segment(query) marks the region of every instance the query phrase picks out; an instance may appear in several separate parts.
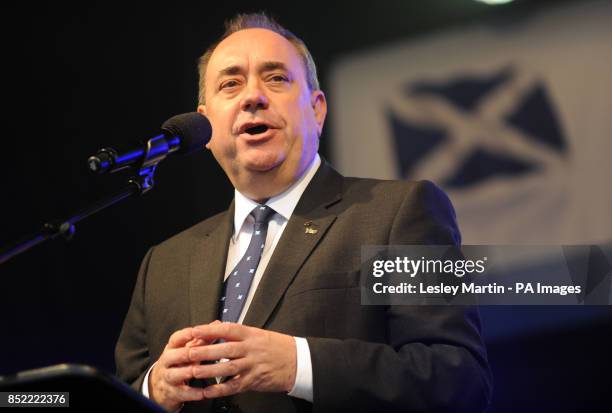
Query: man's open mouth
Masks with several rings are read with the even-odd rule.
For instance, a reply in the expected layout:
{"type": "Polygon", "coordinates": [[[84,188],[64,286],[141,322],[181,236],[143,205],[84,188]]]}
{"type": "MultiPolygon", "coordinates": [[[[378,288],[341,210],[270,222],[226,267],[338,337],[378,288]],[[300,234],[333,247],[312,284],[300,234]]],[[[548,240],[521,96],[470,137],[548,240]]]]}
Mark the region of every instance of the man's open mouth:
{"type": "Polygon", "coordinates": [[[261,124],[262,125],[258,125],[251,127],[247,128],[244,132],[251,135],[254,135],[266,132],[269,128],[267,125],[261,124]]]}

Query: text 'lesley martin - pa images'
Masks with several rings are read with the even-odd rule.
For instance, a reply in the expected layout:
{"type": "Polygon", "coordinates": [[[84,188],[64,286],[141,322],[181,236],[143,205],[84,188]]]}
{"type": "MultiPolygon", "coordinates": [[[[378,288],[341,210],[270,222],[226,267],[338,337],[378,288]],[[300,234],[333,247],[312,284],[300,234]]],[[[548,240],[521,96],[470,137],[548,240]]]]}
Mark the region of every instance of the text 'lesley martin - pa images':
{"type": "Polygon", "coordinates": [[[582,246],[449,246],[398,245],[394,246],[362,246],[362,261],[360,279],[362,305],[462,305],[469,304],[492,305],[606,305],[612,303],[611,277],[612,273],[612,248],[592,245],[582,246]]]}

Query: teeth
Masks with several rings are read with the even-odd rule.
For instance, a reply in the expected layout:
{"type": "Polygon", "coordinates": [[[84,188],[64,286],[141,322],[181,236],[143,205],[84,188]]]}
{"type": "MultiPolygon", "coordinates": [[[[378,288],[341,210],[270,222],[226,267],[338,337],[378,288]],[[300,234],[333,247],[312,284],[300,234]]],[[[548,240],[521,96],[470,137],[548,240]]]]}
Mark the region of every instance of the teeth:
{"type": "Polygon", "coordinates": [[[268,130],[268,127],[265,125],[256,125],[258,126],[251,127],[245,130],[245,132],[252,135],[262,133],[268,130]]]}

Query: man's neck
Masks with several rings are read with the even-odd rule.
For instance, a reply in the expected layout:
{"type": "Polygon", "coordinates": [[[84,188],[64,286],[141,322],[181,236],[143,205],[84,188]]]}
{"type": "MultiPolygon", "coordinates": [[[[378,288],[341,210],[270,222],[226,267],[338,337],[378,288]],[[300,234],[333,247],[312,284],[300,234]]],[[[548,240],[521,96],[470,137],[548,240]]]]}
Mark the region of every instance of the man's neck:
{"type": "Polygon", "coordinates": [[[264,204],[271,198],[279,195],[287,191],[304,177],[307,173],[316,163],[320,163],[320,158],[317,152],[308,164],[300,170],[297,176],[287,179],[285,174],[279,169],[272,171],[268,171],[260,173],[253,173],[246,182],[242,181],[239,189],[235,184],[235,188],[242,194],[252,200],[260,204],[264,204]]]}

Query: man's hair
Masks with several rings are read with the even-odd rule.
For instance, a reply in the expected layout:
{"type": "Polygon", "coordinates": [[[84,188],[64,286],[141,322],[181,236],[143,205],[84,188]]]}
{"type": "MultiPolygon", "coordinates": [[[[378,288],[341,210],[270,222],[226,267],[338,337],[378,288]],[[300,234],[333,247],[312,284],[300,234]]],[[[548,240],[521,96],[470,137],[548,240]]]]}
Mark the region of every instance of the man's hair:
{"type": "Polygon", "coordinates": [[[207,66],[212,55],[219,43],[232,34],[242,30],[254,28],[263,28],[274,32],[282,36],[286,39],[295,47],[303,62],[305,68],[307,84],[310,90],[319,90],[319,85],[315,63],[311,55],[304,42],[288,30],[283,27],[272,18],[263,13],[251,13],[249,14],[239,14],[230,20],[225,22],[225,31],[221,38],[208,48],[205,52],[199,59],[198,65],[199,79],[199,89],[198,104],[205,104],[205,77],[207,66]]]}

